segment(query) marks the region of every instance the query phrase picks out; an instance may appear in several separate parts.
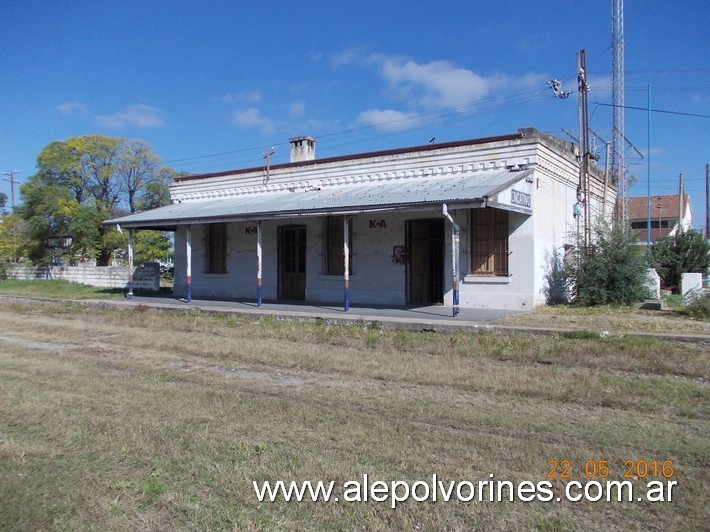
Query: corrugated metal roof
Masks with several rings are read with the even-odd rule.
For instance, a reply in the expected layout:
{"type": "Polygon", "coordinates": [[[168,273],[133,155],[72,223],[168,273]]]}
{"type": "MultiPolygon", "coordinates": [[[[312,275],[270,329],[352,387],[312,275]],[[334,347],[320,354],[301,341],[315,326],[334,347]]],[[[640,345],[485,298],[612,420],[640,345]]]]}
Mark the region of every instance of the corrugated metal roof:
{"type": "Polygon", "coordinates": [[[281,216],[358,211],[371,211],[392,208],[422,206],[440,203],[468,202],[489,197],[528,176],[533,170],[514,172],[507,170],[489,170],[480,172],[441,177],[431,176],[425,177],[384,179],[371,182],[328,185],[277,191],[261,191],[211,199],[186,201],[148,211],[106,221],[106,225],[119,224],[129,228],[169,227],[181,224],[244,220],[281,216]]]}

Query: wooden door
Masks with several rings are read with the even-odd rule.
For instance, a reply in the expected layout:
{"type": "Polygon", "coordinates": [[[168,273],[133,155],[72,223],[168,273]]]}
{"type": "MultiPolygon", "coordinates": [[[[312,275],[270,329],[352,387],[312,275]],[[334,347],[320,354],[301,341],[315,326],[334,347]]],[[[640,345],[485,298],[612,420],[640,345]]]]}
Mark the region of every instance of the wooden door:
{"type": "Polygon", "coordinates": [[[406,223],[408,290],[408,304],[436,304],[443,303],[444,265],[444,220],[438,219],[426,219],[424,220],[411,220],[406,223]]]}
{"type": "Polygon", "coordinates": [[[278,298],[289,300],[305,300],[306,274],[306,226],[300,225],[288,225],[278,227],[278,298]]]}

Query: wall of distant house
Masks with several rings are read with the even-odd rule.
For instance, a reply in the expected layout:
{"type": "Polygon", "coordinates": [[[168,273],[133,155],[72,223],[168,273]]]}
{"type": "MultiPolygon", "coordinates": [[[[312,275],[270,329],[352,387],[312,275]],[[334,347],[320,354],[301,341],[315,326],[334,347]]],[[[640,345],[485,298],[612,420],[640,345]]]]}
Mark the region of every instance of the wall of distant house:
{"type": "MultiPolygon", "coordinates": [[[[42,266],[15,266],[7,270],[7,278],[24,280],[33,279],[61,279],[103,288],[127,288],[129,268],[117,266],[55,266],[50,267],[42,266]]],[[[134,268],[133,283],[133,289],[159,290],[160,272],[157,262],[134,268]]]]}

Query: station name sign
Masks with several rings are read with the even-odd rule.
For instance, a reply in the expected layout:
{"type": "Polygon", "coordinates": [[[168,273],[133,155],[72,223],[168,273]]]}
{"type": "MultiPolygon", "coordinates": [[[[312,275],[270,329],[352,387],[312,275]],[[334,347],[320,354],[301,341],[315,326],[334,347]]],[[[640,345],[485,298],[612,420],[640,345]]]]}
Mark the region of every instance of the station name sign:
{"type": "Polygon", "coordinates": [[[511,192],[511,204],[518,205],[528,208],[531,208],[531,194],[526,193],[512,189],[511,192]]]}

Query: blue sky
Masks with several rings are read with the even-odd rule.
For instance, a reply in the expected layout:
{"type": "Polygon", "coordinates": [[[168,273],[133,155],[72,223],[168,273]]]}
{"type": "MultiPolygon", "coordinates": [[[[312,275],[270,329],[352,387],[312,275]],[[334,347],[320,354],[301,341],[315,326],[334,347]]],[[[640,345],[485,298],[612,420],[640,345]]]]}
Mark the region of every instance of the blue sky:
{"type": "MultiPolygon", "coordinates": [[[[316,136],[318,158],[427,143],[505,134],[530,126],[564,137],[563,129],[577,136],[576,52],[585,48],[591,86],[589,111],[593,130],[610,140],[611,116],[611,104],[611,0],[579,2],[507,1],[371,1],[207,1],[1,0],[0,11],[0,172],[15,170],[21,183],[34,173],[37,154],[52,141],[94,133],[147,140],[166,164],[177,170],[198,173],[262,165],[264,153],[275,147],[272,163],[288,162],[288,137],[303,135],[316,136]],[[554,77],[563,80],[563,89],[575,93],[567,100],[556,99],[546,82],[554,77]]],[[[678,175],[683,172],[692,199],[695,226],[704,225],[705,163],[710,161],[710,30],[710,1],[625,0],[626,106],[647,108],[648,88],[651,84],[651,108],[674,112],[651,114],[651,193],[677,193],[678,175]]],[[[626,135],[646,159],[628,151],[629,173],[639,176],[631,195],[646,194],[648,135],[647,111],[629,110],[625,112],[626,135]]],[[[0,181],[0,191],[10,194],[9,182],[0,181]]]]}

